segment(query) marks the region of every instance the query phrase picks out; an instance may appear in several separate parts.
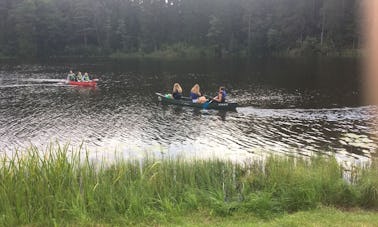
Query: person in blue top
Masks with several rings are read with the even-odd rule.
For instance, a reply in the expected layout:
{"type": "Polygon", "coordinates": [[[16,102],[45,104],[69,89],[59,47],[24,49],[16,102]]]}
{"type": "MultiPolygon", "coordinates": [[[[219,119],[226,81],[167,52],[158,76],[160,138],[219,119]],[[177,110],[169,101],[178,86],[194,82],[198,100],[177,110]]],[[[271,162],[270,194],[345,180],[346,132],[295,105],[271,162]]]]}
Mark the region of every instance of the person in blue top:
{"type": "Polygon", "coordinates": [[[207,98],[200,93],[200,88],[198,84],[195,84],[192,88],[190,94],[190,98],[191,98],[193,103],[205,103],[207,100],[207,98]]]}
{"type": "Polygon", "coordinates": [[[212,100],[217,102],[222,103],[226,101],[226,97],[227,95],[224,87],[222,86],[220,87],[219,88],[218,95],[213,98],[212,100]]]}
{"type": "Polygon", "coordinates": [[[173,87],[172,96],[175,99],[181,99],[182,95],[182,89],[179,83],[175,83],[173,87]]]}

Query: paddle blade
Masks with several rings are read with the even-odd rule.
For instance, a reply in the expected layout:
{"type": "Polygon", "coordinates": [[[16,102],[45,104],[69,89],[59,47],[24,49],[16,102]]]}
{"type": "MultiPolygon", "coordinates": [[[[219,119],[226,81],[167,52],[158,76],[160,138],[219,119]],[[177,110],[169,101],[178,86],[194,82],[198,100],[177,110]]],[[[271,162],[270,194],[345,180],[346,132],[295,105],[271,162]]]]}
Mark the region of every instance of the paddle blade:
{"type": "Polygon", "coordinates": [[[205,102],[203,105],[203,109],[207,109],[209,105],[213,100],[212,100],[205,102]]]}

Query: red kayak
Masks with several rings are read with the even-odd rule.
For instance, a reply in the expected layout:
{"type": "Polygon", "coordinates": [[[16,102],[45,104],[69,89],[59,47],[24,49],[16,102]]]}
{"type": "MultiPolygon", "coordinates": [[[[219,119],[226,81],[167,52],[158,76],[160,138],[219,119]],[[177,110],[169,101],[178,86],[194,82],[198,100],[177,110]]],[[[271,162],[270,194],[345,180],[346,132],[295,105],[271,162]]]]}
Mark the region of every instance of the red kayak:
{"type": "Polygon", "coordinates": [[[75,81],[68,81],[68,84],[71,85],[78,86],[91,87],[95,87],[97,85],[97,81],[91,80],[93,81],[79,81],[81,82],[75,81]]]}

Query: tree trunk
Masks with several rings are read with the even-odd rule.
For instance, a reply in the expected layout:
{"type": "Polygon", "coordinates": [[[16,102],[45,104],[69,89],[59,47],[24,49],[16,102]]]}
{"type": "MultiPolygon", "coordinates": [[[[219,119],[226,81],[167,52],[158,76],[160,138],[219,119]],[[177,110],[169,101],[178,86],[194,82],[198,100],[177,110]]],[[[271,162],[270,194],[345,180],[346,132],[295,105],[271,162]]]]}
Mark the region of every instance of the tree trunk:
{"type": "Polygon", "coordinates": [[[250,47],[251,41],[251,14],[248,14],[248,48],[247,52],[249,56],[251,53],[250,54],[251,45],[250,47]]]}
{"type": "Polygon", "coordinates": [[[96,34],[97,44],[103,48],[104,48],[104,45],[101,38],[99,32],[98,25],[97,21],[98,22],[97,18],[95,18],[94,21],[95,30],[96,34]]]}
{"type": "Polygon", "coordinates": [[[321,48],[323,45],[324,35],[325,19],[325,12],[323,12],[322,15],[322,23],[321,28],[320,43],[321,48]]]}

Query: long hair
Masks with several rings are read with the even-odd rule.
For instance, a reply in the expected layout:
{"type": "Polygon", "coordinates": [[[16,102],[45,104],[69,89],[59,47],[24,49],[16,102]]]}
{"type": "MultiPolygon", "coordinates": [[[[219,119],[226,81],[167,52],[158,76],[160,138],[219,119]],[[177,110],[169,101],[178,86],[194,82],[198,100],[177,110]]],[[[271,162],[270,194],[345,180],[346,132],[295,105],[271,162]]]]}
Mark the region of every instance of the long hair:
{"type": "Polygon", "coordinates": [[[180,83],[175,83],[173,87],[173,93],[178,92],[178,93],[182,93],[182,89],[180,85],[178,84],[180,83]]]}
{"type": "Polygon", "coordinates": [[[200,86],[197,84],[196,84],[192,87],[191,92],[196,94],[200,94],[200,86]]]}

